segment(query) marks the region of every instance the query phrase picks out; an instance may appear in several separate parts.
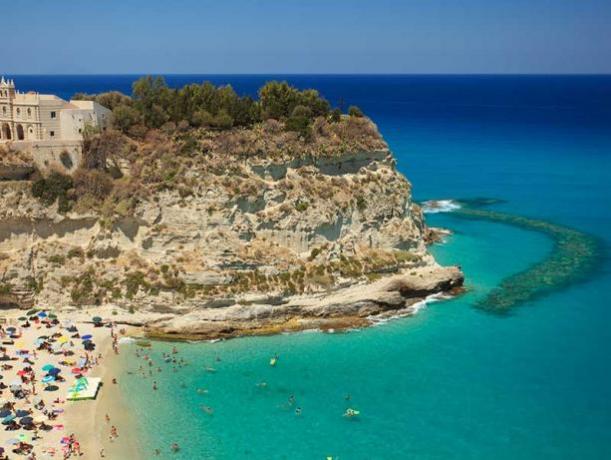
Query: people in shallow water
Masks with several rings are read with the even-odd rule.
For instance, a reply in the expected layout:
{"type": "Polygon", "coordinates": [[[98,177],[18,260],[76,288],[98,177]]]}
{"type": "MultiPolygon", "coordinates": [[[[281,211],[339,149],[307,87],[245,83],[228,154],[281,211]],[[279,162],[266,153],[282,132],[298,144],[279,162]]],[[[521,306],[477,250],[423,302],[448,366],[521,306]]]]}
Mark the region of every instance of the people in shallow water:
{"type": "Polygon", "coordinates": [[[178,443],[172,443],[171,448],[172,452],[178,452],[180,449],[180,445],[179,447],[178,443]]]}
{"type": "Polygon", "coordinates": [[[289,397],[288,401],[291,406],[295,404],[296,400],[295,396],[291,394],[289,397]]]}
{"type": "Polygon", "coordinates": [[[349,417],[349,418],[358,416],[360,413],[360,411],[350,408],[349,408],[345,411],[344,415],[345,417],[349,417]]]}
{"type": "Polygon", "coordinates": [[[298,406],[295,410],[295,415],[300,416],[302,412],[302,409],[299,407],[298,406]]]}
{"type": "Polygon", "coordinates": [[[214,411],[212,407],[204,405],[201,406],[202,411],[203,411],[210,415],[213,415],[214,411]]]}

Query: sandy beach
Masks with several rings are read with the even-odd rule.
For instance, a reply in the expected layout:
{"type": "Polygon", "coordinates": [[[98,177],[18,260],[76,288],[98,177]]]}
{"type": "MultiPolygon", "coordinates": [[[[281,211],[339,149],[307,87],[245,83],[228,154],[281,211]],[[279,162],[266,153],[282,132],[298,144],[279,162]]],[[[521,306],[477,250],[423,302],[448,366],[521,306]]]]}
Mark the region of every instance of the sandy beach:
{"type": "Polygon", "coordinates": [[[85,312],[75,315],[54,314],[43,311],[28,315],[19,309],[2,312],[3,357],[0,383],[4,383],[1,395],[3,410],[13,412],[3,419],[3,428],[0,432],[0,444],[8,458],[47,459],[57,458],[108,459],[139,458],[132,422],[122,402],[118,385],[113,383],[119,372],[119,360],[113,346],[112,330],[118,338],[120,329],[103,326],[96,327],[90,318],[86,320],[85,312]],[[75,384],[78,374],[86,379],[101,378],[101,383],[95,399],[72,401],[67,399],[69,388],[75,384]],[[88,336],[95,349],[86,350],[82,338],[88,336]],[[111,427],[116,427],[116,437],[110,440],[111,427]],[[22,453],[13,452],[23,446],[22,453]],[[14,392],[18,384],[21,392],[14,392]],[[15,420],[5,424],[12,416],[15,420]],[[32,424],[26,424],[30,416],[32,424]]]}

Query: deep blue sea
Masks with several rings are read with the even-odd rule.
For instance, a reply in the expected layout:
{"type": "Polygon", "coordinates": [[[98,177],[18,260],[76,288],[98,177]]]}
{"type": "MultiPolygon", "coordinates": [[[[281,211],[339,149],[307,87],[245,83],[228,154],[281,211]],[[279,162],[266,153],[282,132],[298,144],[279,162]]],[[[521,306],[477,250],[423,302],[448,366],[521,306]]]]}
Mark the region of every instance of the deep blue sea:
{"type": "MultiPolygon", "coordinates": [[[[474,459],[611,459],[611,263],[611,76],[283,76],[297,86],[318,88],[332,103],[358,104],[378,125],[397,158],[399,169],[411,180],[416,200],[488,198],[503,200],[489,209],[541,219],[577,229],[600,240],[598,263],[587,281],[558,287],[552,292],[497,316],[474,307],[474,302],[506,277],[527,269],[552,252],[552,242],[543,234],[498,223],[463,219],[450,213],[428,215],[428,223],[454,230],[447,242],[432,249],[442,263],[460,263],[466,274],[469,293],[453,300],[429,304],[414,317],[397,320],[364,330],[332,334],[313,332],[201,344],[178,344],[179,354],[191,364],[174,372],[166,363],[158,376],[159,392],[141,391],[142,378],[126,374],[121,380],[130,408],[141,421],[141,443],[145,459],[155,446],[163,450],[160,458],[187,459],[474,459]],[[358,419],[348,420],[341,415],[348,406],[362,411],[358,419]],[[176,440],[183,449],[177,454],[169,453],[168,445],[176,440]],[[270,368],[268,359],[278,352],[279,365],[270,368]],[[213,408],[213,415],[202,410],[202,406],[213,408]],[[295,395],[295,405],[289,405],[289,395],[295,395]]],[[[14,76],[19,89],[52,92],[67,98],[73,93],[118,90],[129,93],[133,76],[14,76]]],[[[238,92],[252,94],[269,76],[169,76],[166,81],[173,86],[201,80],[232,84],[238,92]]],[[[123,347],[126,370],[138,367],[132,346],[123,347]]],[[[155,343],[152,353],[156,362],[171,345],[155,343]]]]}

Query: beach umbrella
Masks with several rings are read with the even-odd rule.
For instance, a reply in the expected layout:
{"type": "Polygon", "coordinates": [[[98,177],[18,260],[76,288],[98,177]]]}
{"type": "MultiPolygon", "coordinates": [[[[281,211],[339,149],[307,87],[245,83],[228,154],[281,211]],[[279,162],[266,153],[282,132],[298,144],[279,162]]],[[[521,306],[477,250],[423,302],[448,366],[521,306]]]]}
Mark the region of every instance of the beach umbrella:
{"type": "Polygon", "coordinates": [[[6,441],[7,446],[8,445],[14,445],[19,443],[20,441],[18,439],[12,438],[6,441]]]}
{"type": "Polygon", "coordinates": [[[17,410],[15,413],[16,417],[26,417],[30,415],[31,414],[27,411],[23,410],[17,410]]]}
{"type": "Polygon", "coordinates": [[[94,323],[98,323],[102,322],[102,318],[98,316],[94,316],[92,319],[92,320],[94,323]]]}
{"type": "Polygon", "coordinates": [[[48,375],[44,377],[40,380],[44,383],[49,383],[54,381],[55,379],[55,377],[51,375],[48,375]]]}
{"type": "Polygon", "coordinates": [[[10,415],[2,419],[2,424],[8,424],[14,420],[16,418],[15,415],[10,415]]]}
{"type": "Polygon", "coordinates": [[[57,319],[57,315],[52,313],[48,315],[48,318],[51,319],[57,319]]]}
{"type": "Polygon", "coordinates": [[[29,442],[29,438],[26,434],[22,433],[18,435],[18,438],[20,442],[29,442]]]}
{"type": "Polygon", "coordinates": [[[8,327],[5,329],[8,331],[16,331],[16,328],[12,326],[8,327]]]}
{"type": "Polygon", "coordinates": [[[87,334],[82,336],[81,335],[81,339],[84,341],[89,341],[94,337],[90,334],[87,334]]]}
{"type": "Polygon", "coordinates": [[[54,385],[49,385],[45,387],[45,391],[56,391],[60,388],[58,386],[54,385]]]}
{"type": "Polygon", "coordinates": [[[21,418],[19,422],[22,425],[31,425],[34,421],[34,420],[31,416],[28,416],[21,418]]]}
{"type": "Polygon", "coordinates": [[[39,311],[36,309],[32,309],[30,310],[29,310],[25,313],[29,316],[36,314],[39,311]]]}
{"type": "Polygon", "coordinates": [[[38,315],[39,318],[43,318],[47,317],[47,313],[43,312],[39,312],[38,315]]]}
{"type": "Polygon", "coordinates": [[[19,321],[27,321],[28,319],[27,317],[21,316],[23,317],[19,317],[18,320],[19,321]]]}
{"type": "Polygon", "coordinates": [[[68,342],[69,341],[68,337],[64,336],[62,336],[58,338],[58,343],[60,344],[64,344],[68,342]]]}
{"type": "Polygon", "coordinates": [[[55,368],[55,366],[51,364],[45,364],[42,368],[42,370],[46,372],[50,371],[50,370],[55,368]]]}
{"type": "Polygon", "coordinates": [[[4,418],[10,416],[12,414],[11,410],[6,409],[1,411],[0,412],[0,418],[4,418]]]}
{"type": "Polygon", "coordinates": [[[21,370],[17,372],[17,375],[20,376],[27,375],[28,372],[24,370],[21,370]]]}
{"type": "Polygon", "coordinates": [[[53,376],[57,376],[61,371],[62,370],[58,368],[54,368],[48,371],[48,373],[49,375],[53,376]]]}

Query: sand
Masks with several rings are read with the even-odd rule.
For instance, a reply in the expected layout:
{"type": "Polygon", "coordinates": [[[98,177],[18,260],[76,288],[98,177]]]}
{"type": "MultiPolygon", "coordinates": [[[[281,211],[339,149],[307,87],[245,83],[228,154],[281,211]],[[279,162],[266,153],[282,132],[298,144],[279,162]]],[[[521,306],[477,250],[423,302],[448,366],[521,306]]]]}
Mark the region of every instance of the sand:
{"type": "MultiPolygon", "coordinates": [[[[4,425],[0,425],[0,445],[5,448],[11,459],[16,455],[11,452],[12,447],[7,444],[8,440],[25,433],[37,459],[63,459],[61,438],[73,434],[80,444],[83,455],[70,458],[99,459],[101,450],[105,450],[105,459],[121,459],[128,458],[136,460],[140,458],[135,437],[134,422],[126,411],[118,386],[112,383],[112,378],[119,375],[119,358],[113,351],[110,327],[94,327],[92,323],[84,321],[84,315],[70,315],[80,335],[91,334],[97,349],[89,354],[92,359],[97,359],[97,365],[93,365],[84,375],[91,377],[102,377],[102,385],[95,400],[73,401],[66,401],[68,387],[75,381],[70,366],[61,365],[59,361],[68,360],[78,361],[80,357],[86,355],[79,338],[71,339],[72,344],[66,343],[64,347],[73,350],[75,354],[69,357],[51,354],[46,351],[36,351],[36,357],[32,356],[32,351],[36,348],[34,344],[39,336],[62,332],[69,338],[69,333],[59,327],[67,322],[64,315],[58,314],[60,325],[48,330],[44,325],[31,322],[30,328],[20,328],[21,336],[13,345],[5,345],[9,357],[15,357],[16,347],[29,350],[33,368],[37,380],[36,385],[37,394],[28,396],[29,402],[23,399],[17,401],[15,409],[33,410],[33,417],[39,416],[43,413],[33,407],[33,398],[42,398],[47,409],[53,407],[61,411],[56,419],[47,423],[55,427],[49,431],[38,430],[39,439],[31,440],[35,432],[26,430],[4,431],[4,425]],[[51,364],[61,369],[65,382],[54,382],[58,389],[52,392],[42,390],[44,386],[39,380],[45,375],[41,367],[46,364],[51,364]],[[119,436],[113,443],[109,441],[110,428],[113,424],[117,429],[119,436]],[[109,423],[104,419],[107,413],[110,417],[109,423]],[[51,454],[50,449],[55,449],[55,455],[51,454]],[[60,403],[52,402],[59,397],[60,403]]],[[[12,382],[19,379],[17,372],[23,368],[22,359],[5,362],[14,368],[1,371],[2,381],[8,386],[12,382]]],[[[4,327],[11,325],[19,328],[23,321],[16,320],[25,313],[24,311],[4,311],[0,317],[7,319],[4,327]]],[[[2,400],[15,400],[7,387],[2,392],[2,400]]],[[[31,386],[27,383],[23,388],[31,390],[31,386]]]]}

